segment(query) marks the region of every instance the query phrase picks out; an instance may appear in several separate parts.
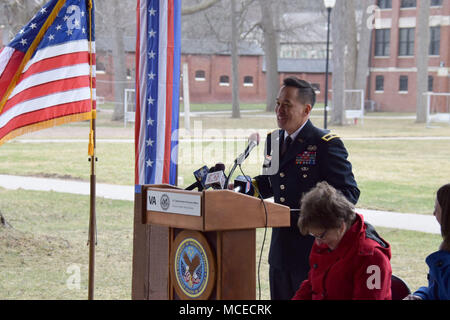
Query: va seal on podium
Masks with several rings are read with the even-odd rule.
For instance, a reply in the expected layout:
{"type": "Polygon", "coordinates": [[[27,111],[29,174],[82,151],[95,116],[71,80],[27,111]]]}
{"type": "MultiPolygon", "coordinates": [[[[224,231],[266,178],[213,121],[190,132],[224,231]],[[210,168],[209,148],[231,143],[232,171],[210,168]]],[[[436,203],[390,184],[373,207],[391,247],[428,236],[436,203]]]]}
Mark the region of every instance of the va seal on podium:
{"type": "Polygon", "coordinates": [[[178,296],[182,299],[208,299],[214,286],[215,278],[215,260],[210,247],[205,237],[199,232],[189,231],[185,230],[178,234],[174,241],[171,256],[171,276],[173,285],[178,296]]]}
{"type": "Polygon", "coordinates": [[[163,194],[161,197],[160,202],[161,208],[165,211],[167,211],[169,209],[170,205],[170,199],[168,195],[167,194],[163,194]]]}

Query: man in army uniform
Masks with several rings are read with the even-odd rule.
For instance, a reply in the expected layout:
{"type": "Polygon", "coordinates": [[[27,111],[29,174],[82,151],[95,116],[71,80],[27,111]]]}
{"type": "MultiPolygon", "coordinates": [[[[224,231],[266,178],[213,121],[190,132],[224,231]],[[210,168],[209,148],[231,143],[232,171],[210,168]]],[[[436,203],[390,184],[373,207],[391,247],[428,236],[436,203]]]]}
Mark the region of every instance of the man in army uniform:
{"type": "Polygon", "coordinates": [[[341,139],[337,136],[326,131],[315,127],[309,119],[316,98],[314,89],[308,82],[294,77],[290,77],[285,79],[278,95],[276,109],[277,123],[280,129],[273,132],[267,136],[266,145],[266,151],[263,174],[254,178],[253,182],[255,189],[264,198],[274,197],[274,202],[291,207],[291,227],[273,228],[269,256],[270,269],[269,273],[271,297],[274,300],[286,300],[292,298],[302,281],[306,279],[309,269],[308,260],[314,237],[301,235],[297,227],[301,196],[321,181],[325,181],[342,192],[349,201],[356,205],[360,193],[353,175],[351,163],[347,160],[348,154],[341,139]]]}

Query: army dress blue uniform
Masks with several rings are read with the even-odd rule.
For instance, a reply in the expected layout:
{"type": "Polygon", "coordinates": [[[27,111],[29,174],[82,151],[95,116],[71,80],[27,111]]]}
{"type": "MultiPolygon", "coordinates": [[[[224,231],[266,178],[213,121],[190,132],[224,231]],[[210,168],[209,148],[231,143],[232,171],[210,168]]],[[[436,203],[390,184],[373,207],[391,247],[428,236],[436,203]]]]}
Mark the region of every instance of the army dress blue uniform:
{"type": "MultiPolygon", "coordinates": [[[[360,193],[353,175],[351,163],[347,160],[348,154],[346,149],[340,138],[326,130],[317,128],[308,120],[282,156],[279,161],[279,170],[270,175],[261,175],[254,178],[254,184],[263,198],[274,197],[274,202],[291,207],[291,227],[273,228],[269,255],[271,295],[272,299],[291,299],[295,293],[302,281],[306,279],[309,271],[309,254],[315,238],[308,236],[303,236],[299,231],[297,224],[299,215],[300,201],[304,193],[315,187],[318,182],[325,181],[344,194],[349,201],[356,205],[360,193]]],[[[274,159],[274,152],[278,153],[282,149],[284,130],[277,130],[267,136],[266,145],[266,160],[264,166],[270,166],[274,159]],[[279,141],[274,140],[271,135],[279,135],[279,141]]]]}

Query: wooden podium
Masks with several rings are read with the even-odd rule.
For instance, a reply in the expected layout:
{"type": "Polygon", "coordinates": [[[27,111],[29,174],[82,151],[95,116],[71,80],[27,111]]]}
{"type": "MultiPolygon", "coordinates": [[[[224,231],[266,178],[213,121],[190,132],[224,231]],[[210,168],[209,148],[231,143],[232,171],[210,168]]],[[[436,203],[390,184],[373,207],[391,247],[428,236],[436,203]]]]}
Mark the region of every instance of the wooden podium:
{"type": "Polygon", "coordinates": [[[227,190],[186,191],[166,185],[145,185],[136,191],[135,204],[135,227],[134,234],[132,299],[185,299],[252,300],[256,298],[256,228],[290,226],[290,211],[288,207],[265,201],[265,207],[260,199],[227,190]],[[153,241],[149,234],[152,226],[158,235],[153,241]]]}

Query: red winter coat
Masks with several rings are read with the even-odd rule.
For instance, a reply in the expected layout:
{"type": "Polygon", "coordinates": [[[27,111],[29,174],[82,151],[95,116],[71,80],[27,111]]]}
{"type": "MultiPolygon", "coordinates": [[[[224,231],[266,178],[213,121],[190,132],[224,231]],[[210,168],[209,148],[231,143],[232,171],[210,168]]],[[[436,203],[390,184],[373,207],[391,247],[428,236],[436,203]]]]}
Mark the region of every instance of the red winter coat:
{"type": "Polygon", "coordinates": [[[357,219],[341,240],[336,249],[332,251],[325,245],[319,246],[314,242],[309,259],[310,263],[310,269],[307,280],[303,281],[292,300],[350,300],[354,299],[367,300],[391,300],[391,279],[392,271],[390,263],[391,252],[389,244],[378,235],[373,227],[363,221],[363,217],[357,213],[357,219]]]}

